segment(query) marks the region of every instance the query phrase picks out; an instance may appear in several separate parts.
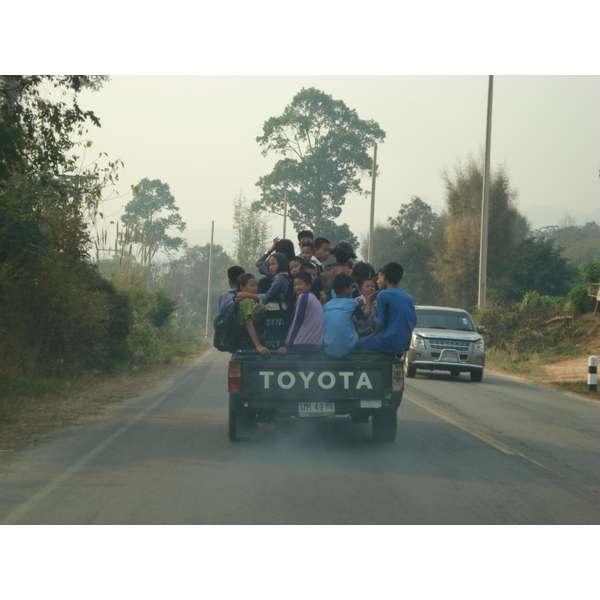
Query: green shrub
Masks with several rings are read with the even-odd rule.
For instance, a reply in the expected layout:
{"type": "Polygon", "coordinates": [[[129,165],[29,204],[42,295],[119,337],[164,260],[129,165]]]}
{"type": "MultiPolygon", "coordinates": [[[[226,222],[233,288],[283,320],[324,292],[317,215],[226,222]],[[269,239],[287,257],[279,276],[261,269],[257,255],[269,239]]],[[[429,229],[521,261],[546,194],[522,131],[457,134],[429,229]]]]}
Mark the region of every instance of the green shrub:
{"type": "Polygon", "coordinates": [[[167,324],[173,315],[177,307],[177,300],[170,297],[168,293],[161,289],[159,289],[154,294],[151,300],[148,316],[152,324],[156,327],[161,327],[167,324]]]}
{"type": "Polygon", "coordinates": [[[593,310],[595,304],[593,299],[588,294],[588,285],[580,285],[572,288],[567,295],[567,302],[565,308],[568,311],[577,314],[583,314],[592,310],[593,310]]]}
{"type": "Polygon", "coordinates": [[[536,291],[529,291],[524,295],[522,300],[519,305],[521,310],[526,309],[539,309],[559,306],[558,305],[562,302],[560,298],[553,297],[546,295],[541,295],[536,291]]]}
{"type": "Polygon", "coordinates": [[[0,267],[0,329],[3,334],[0,339],[0,362],[3,372],[12,376],[38,374],[52,375],[90,369],[105,369],[113,362],[127,357],[126,339],[130,324],[129,306],[126,298],[120,295],[112,285],[101,277],[93,266],[65,255],[51,253],[42,257],[33,257],[17,262],[6,261],[0,267]]]}
{"type": "Polygon", "coordinates": [[[486,345],[489,349],[503,353],[511,360],[519,362],[527,360],[530,354],[537,353],[551,355],[555,354],[565,340],[569,340],[573,334],[573,325],[569,319],[552,320],[556,317],[562,316],[560,303],[549,306],[539,306],[540,297],[534,291],[522,303],[510,305],[504,304],[489,304],[475,314],[476,320],[486,327],[485,338],[486,345]]]}
{"type": "Polygon", "coordinates": [[[579,272],[583,281],[587,283],[600,283],[600,262],[589,262],[582,265],[579,272]]]}

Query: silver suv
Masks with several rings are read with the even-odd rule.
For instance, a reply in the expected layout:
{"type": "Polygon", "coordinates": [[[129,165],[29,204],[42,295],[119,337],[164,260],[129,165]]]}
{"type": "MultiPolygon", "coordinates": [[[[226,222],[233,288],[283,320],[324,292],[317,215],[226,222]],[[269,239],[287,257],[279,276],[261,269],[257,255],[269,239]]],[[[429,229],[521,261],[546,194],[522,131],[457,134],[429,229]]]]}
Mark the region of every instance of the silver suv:
{"type": "Polygon", "coordinates": [[[482,381],[485,362],[485,353],[484,342],[481,335],[485,330],[484,326],[475,327],[469,313],[460,309],[431,306],[416,306],[417,322],[412,334],[409,349],[405,354],[405,375],[410,378],[415,377],[417,369],[438,370],[450,371],[451,375],[458,376],[462,372],[469,372],[472,381],[477,382],[482,381]]]}

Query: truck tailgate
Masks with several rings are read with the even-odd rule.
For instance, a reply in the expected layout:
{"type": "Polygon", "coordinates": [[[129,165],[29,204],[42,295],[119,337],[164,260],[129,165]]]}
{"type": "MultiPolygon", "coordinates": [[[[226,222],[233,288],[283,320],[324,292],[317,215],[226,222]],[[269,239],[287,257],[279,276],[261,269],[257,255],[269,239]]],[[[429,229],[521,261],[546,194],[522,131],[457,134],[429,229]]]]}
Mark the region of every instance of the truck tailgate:
{"type": "Polygon", "coordinates": [[[241,367],[242,388],[240,393],[244,399],[260,398],[264,400],[284,400],[288,402],[308,400],[322,400],[335,401],[361,399],[378,399],[391,398],[393,389],[392,372],[392,364],[399,362],[397,357],[380,353],[354,352],[341,359],[334,359],[322,353],[261,356],[244,356],[241,367]]]}

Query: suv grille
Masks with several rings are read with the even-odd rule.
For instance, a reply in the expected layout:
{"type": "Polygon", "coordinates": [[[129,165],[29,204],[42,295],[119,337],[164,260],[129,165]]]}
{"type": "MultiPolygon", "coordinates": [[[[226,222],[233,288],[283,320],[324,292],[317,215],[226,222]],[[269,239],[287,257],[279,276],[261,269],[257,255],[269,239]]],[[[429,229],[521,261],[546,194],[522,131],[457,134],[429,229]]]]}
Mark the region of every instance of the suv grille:
{"type": "Polygon", "coordinates": [[[431,350],[439,350],[450,349],[468,353],[471,347],[471,342],[466,341],[431,339],[427,339],[428,343],[431,350]]]}

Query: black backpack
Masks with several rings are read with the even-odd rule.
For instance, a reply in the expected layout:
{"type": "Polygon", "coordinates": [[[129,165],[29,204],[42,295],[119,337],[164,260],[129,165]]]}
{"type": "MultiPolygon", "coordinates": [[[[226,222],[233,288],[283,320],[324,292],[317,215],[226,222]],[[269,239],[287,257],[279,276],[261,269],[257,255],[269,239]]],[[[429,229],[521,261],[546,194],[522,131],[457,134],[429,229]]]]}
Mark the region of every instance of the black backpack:
{"type": "Polygon", "coordinates": [[[245,329],[245,325],[238,325],[239,305],[239,300],[235,300],[226,307],[224,311],[217,316],[214,321],[214,333],[213,344],[216,349],[223,352],[234,352],[239,349],[243,338],[243,333],[245,329]]]}

